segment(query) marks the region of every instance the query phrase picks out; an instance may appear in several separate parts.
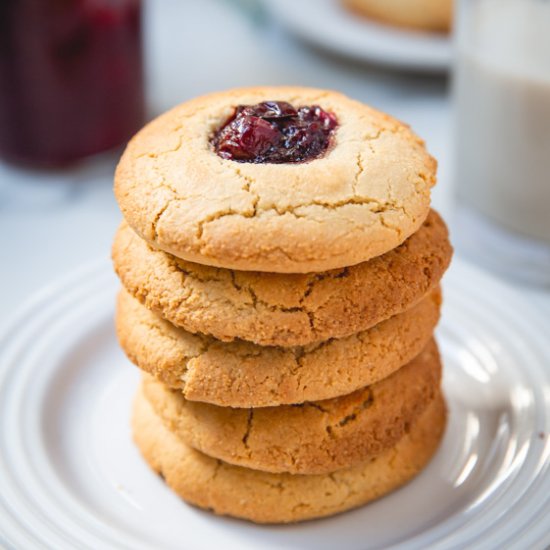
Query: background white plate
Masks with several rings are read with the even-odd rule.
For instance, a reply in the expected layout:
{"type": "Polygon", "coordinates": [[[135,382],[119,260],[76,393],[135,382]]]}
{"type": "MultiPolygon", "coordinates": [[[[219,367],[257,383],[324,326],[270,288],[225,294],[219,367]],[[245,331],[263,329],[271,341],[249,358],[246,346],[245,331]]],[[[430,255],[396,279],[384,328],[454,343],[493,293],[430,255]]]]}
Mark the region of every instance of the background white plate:
{"type": "Polygon", "coordinates": [[[440,72],[449,69],[451,61],[451,39],[446,34],[413,31],[384,25],[348,12],[338,0],[263,0],[270,14],[296,35],[321,48],[360,60],[379,63],[403,69],[432,72],[440,72]]]}
{"type": "Polygon", "coordinates": [[[212,515],[184,504],[147,468],[131,442],[129,427],[130,402],[138,380],[137,368],[130,366],[116,344],[112,320],[117,283],[107,262],[89,267],[46,289],[18,313],[0,343],[0,546],[21,549],[200,549],[301,548],[305,549],[426,548],[544,548],[549,544],[550,486],[549,466],[550,394],[549,321],[538,316],[508,288],[457,260],[446,279],[445,313],[438,333],[445,364],[445,387],[450,407],[449,425],[441,448],[429,467],[408,486],[368,506],[336,517],[292,526],[264,527],[212,515]]]}

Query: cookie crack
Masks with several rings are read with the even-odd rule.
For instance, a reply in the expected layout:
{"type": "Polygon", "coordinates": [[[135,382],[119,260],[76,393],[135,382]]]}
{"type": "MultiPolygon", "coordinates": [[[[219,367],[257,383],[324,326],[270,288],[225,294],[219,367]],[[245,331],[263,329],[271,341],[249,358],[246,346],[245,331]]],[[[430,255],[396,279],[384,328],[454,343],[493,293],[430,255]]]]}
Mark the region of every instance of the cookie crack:
{"type": "Polygon", "coordinates": [[[358,416],[365,410],[371,407],[374,402],[374,397],[371,390],[368,390],[368,394],[367,398],[363,400],[361,404],[355,408],[352,412],[340,420],[335,424],[333,424],[333,428],[336,427],[342,427],[356,420],[358,416]]]}
{"type": "Polygon", "coordinates": [[[238,212],[232,208],[228,208],[211,214],[200,220],[197,224],[195,236],[198,241],[202,240],[205,225],[206,225],[227,216],[252,217],[247,215],[243,212],[238,212]]]}
{"type": "MultiPolygon", "coordinates": [[[[302,312],[307,314],[305,307],[298,306],[290,307],[277,306],[260,299],[251,285],[241,285],[237,283],[234,271],[229,270],[229,278],[211,277],[199,277],[198,274],[183,267],[174,256],[169,256],[169,263],[170,268],[177,271],[186,277],[203,283],[216,282],[230,283],[238,292],[246,292],[249,296],[252,307],[255,308],[262,307],[269,311],[276,312],[291,313],[302,312]]],[[[180,301],[180,306],[189,298],[185,295],[180,301]]],[[[243,305],[242,309],[248,308],[248,305],[243,305]]]]}
{"type": "Polygon", "coordinates": [[[253,212],[251,217],[256,216],[258,204],[260,200],[260,197],[257,192],[256,193],[252,187],[254,179],[242,173],[242,171],[239,167],[235,167],[235,174],[240,178],[244,180],[244,183],[242,187],[242,190],[251,195],[253,212]]]}
{"type": "Polygon", "coordinates": [[[153,240],[156,240],[158,237],[158,231],[157,226],[158,228],[159,221],[162,216],[166,211],[170,205],[171,201],[168,201],[156,214],[154,218],[151,223],[151,231],[153,236],[153,240]]]}
{"type": "MultiPolygon", "coordinates": [[[[182,352],[182,357],[183,361],[189,361],[200,356],[208,351],[211,346],[215,343],[214,339],[207,341],[208,336],[200,334],[193,334],[197,343],[199,348],[196,353],[186,352],[182,352]]],[[[171,334],[169,330],[165,330],[151,321],[141,320],[140,323],[147,328],[148,331],[154,333],[158,336],[164,339],[168,339],[179,348],[181,341],[176,335],[171,334]]]]}
{"type": "Polygon", "coordinates": [[[320,411],[321,413],[326,414],[330,414],[329,410],[325,408],[317,402],[303,402],[305,403],[291,405],[294,407],[305,408],[309,407],[320,411]]]}
{"type": "MultiPolygon", "coordinates": [[[[383,214],[387,212],[401,211],[406,214],[405,208],[394,200],[382,201],[373,197],[364,196],[357,193],[360,178],[365,169],[364,162],[364,150],[358,150],[356,157],[356,170],[352,183],[352,196],[334,202],[314,200],[282,207],[274,204],[260,207],[261,196],[254,188],[254,179],[244,173],[240,166],[231,166],[236,176],[243,181],[241,190],[250,195],[251,199],[250,207],[245,209],[226,208],[212,213],[196,223],[195,237],[199,242],[199,252],[203,252],[206,243],[202,243],[206,226],[225,217],[235,216],[245,218],[256,218],[273,212],[281,216],[287,214],[299,219],[311,217],[308,212],[300,212],[300,210],[315,207],[333,211],[353,205],[366,206],[373,214],[383,214]]],[[[152,228],[153,240],[157,240],[158,234],[157,227],[160,219],[172,200],[185,200],[165,179],[154,164],[154,170],[160,181],[157,187],[163,187],[171,193],[172,197],[165,206],[158,211],[151,223],[152,228]]],[[[372,151],[372,142],[376,141],[386,132],[395,134],[403,130],[399,127],[385,126],[378,128],[375,133],[362,136],[358,141],[362,143],[367,143],[372,151]]],[[[178,141],[175,146],[165,151],[150,153],[144,153],[137,156],[155,158],[178,151],[182,146],[182,137],[178,135],[178,141]]],[[[419,182],[417,186],[425,186],[430,184],[429,177],[421,172],[417,174],[419,182]]],[[[401,233],[399,227],[391,224],[381,216],[381,224],[388,229],[401,233]]],[[[291,261],[296,261],[282,250],[280,251],[291,261]]],[[[184,126],[180,125],[172,131],[179,131],[184,126]]]]}
{"type": "Polygon", "coordinates": [[[238,283],[237,282],[236,278],[236,274],[234,270],[229,270],[230,278],[232,286],[237,290],[240,291],[242,290],[242,286],[238,283]]]}
{"type": "MultiPolygon", "coordinates": [[[[333,202],[315,200],[281,207],[274,205],[260,207],[260,196],[252,188],[253,179],[247,178],[241,190],[251,194],[252,200],[249,210],[239,211],[232,208],[227,208],[210,214],[197,223],[196,236],[197,240],[201,241],[204,234],[205,226],[226,217],[258,218],[273,212],[279,216],[290,215],[298,219],[303,218],[309,218],[309,213],[298,210],[316,207],[326,210],[334,211],[351,206],[367,206],[372,214],[380,214],[397,211],[404,211],[403,206],[393,201],[382,201],[373,197],[355,195],[333,202]]],[[[275,246],[272,250],[278,250],[290,260],[295,260],[287,252],[275,246]]]]}
{"type": "MultiPolygon", "coordinates": [[[[367,395],[350,413],[326,425],[325,429],[328,435],[333,438],[336,430],[343,427],[352,422],[356,421],[359,416],[366,410],[370,408],[374,403],[374,396],[372,390],[367,387],[364,391],[367,395]]],[[[292,405],[291,406],[305,408],[309,407],[320,411],[323,415],[332,416],[332,411],[326,408],[318,402],[304,402],[304,403],[292,405]]]]}
{"type": "Polygon", "coordinates": [[[302,296],[299,301],[300,305],[302,305],[306,298],[309,297],[319,282],[329,279],[338,279],[347,277],[349,274],[349,270],[348,266],[343,268],[335,271],[333,270],[325,272],[317,273],[313,274],[311,278],[307,283],[305,290],[302,296]]]}
{"type": "MultiPolygon", "coordinates": [[[[400,236],[401,236],[403,232],[401,228],[397,225],[392,224],[387,221],[384,215],[380,215],[380,222],[382,226],[396,233],[400,236]]],[[[401,211],[406,214],[406,213],[405,209],[401,207],[397,210],[401,211]]]]}
{"type": "Polygon", "coordinates": [[[242,438],[242,442],[244,446],[248,451],[249,448],[248,441],[252,428],[253,419],[254,415],[254,409],[250,408],[248,411],[247,419],[247,423],[246,427],[245,432],[242,438]]]}
{"type": "Polygon", "coordinates": [[[364,172],[363,159],[363,154],[360,150],[357,154],[356,160],[357,170],[355,174],[353,179],[352,186],[353,195],[356,196],[357,194],[357,188],[361,174],[364,172]]]}
{"type": "MultiPolygon", "coordinates": [[[[196,271],[192,263],[179,260],[172,255],[162,253],[162,260],[171,270],[180,274],[184,279],[181,290],[186,289],[178,298],[179,304],[170,304],[171,309],[177,309],[190,300],[194,288],[193,281],[197,281],[201,283],[208,283],[212,282],[230,285],[240,294],[247,293],[248,300],[231,301],[232,307],[238,310],[247,310],[252,308],[263,308],[267,311],[286,313],[300,313],[308,316],[309,324],[314,336],[317,331],[317,311],[322,309],[322,304],[307,299],[314,293],[317,286],[327,279],[333,279],[346,278],[349,274],[349,269],[345,269],[315,274],[310,274],[302,291],[296,298],[296,305],[291,307],[285,307],[275,302],[263,300],[256,292],[253,281],[249,281],[246,277],[240,278],[239,273],[232,270],[218,270],[196,271]]],[[[390,268],[387,273],[397,282],[403,277],[390,268]]],[[[143,290],[140,295],[133,293],[143,303],[146,297],[143,290]]],[[[148,244],[148,249],[160,255],[159,250],[148,244]]],[[[421,259],[425,263],[430,263],[431,257],[421,259]]],[[[404,249],[409,245],[407,240],[401,245],[404,249]]],[[[300,358],[297,357],[298,368],[301,364],[300,358]]],[[[392,227],[388,221],[384,220],[385,225],[392,227]]]]}
{"type": "Polygon", "coordinates": [[[380,213],[395,210],[401,210],[402,206],[392,201],[382,201],[372,197],[358,195],[354,195],[337,201],[331,202],[316,200],[312,200],[307,202],[290,205],[281,208],[274,205],[259,209],[257,213],[262,214],[270,212],[275,212],[281,216],[285,214],[291,214],[297,217],[305,217],[307,216],[296,211],[303,208],[319,207],[328,210],[337,210],[345,207],[354,205],[363,206],[371,206],[370,211],[374,213],[380,213]]]}
{"type": "Polygon", "coordinates": [[[312,334],[316,334],[316,320],[314,312],[306,309],[304,311],[307,316],[309,325],[311,330],[312,334]]]}

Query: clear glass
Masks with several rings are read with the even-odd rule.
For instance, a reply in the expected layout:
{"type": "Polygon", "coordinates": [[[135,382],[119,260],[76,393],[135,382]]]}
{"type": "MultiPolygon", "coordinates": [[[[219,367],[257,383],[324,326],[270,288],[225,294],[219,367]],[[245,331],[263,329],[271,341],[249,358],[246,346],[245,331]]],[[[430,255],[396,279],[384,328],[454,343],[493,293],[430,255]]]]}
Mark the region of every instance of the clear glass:
{"type": "Polygon", "coordinates": [[[550,285],[550,0],[458,0],[455,32],[456,56],[453,91],[455,103],[455,184],[462,207],[458,211],[458,240],[475,259],[505,275],[511,275],[530,282],[550,285]]]}
{"type": "Polygon", "coordinates": [[[0,156],[18,163],[45,166],[61,165],[95,153],[113,148],[125,142],[143,123],[144,109],[141,39],[141,0],[0,0],[0,156]]]}

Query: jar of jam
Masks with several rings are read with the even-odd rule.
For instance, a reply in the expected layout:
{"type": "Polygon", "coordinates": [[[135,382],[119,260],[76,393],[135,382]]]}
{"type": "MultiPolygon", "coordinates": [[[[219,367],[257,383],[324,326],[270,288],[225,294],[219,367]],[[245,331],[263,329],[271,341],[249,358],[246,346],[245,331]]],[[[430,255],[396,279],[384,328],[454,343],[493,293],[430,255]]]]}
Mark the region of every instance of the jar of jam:
{"type": "Polygon", "coordinates": [[[0,5],[0,156],[13,162],[42,166],[59,166],[122,145],[143,123],[144,111],[143,71],[141,41],[141,0],[1,0],[0,5]]]}

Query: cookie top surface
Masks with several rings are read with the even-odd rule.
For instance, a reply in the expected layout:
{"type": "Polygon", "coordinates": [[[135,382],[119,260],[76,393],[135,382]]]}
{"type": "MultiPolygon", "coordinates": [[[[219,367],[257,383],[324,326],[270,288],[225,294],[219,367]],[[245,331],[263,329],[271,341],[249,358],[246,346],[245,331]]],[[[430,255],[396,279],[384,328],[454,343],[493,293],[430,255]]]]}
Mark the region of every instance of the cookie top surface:
{"type": "Polygon", "coordinates": [[[194,334],[174,326],[146,308],[123,290],[119,295],[116,316],[117,333],[121,346],[132,362],[170,387],[181,391],[185,399],[229,407],[261,407],[328,399],[347,394],[385,378],[418,355],[430,339],[439,317],[440,292],[437,288],[412,308],[358,334],[304,347],[284,348],[258,345],[244,341],[222,342],[210,336],[194,334]]]}
{"type": "Polygon", "coordinates": [[[397,248],[366,262],[347,268],[320,273],[300,274],[279,274],[230,270],[205,266],[185,261],[153,248],[140,238],[124,223],[117,233],[112,249],[114,268],[128,292],[168,321],[191,332],[209,334],[225,342],[238,338],[262,345],[297,346],[350,335],[365,330],[386,319],[411,307],[437,286],[451,259],[452,251],[446,226],[437,213],[431,211],[421,228],[397,248]]]}
{"type": "Polygon", "coordinates": [[[229,463],[264,471],[309,474],[327,473],[360,463],[394,445],[404,434],[409,426],[427,407],[439,390],[441,366],[436,344],[432,341],[415,359],[382,381],[344,396],[328,400],[305,403],[301,405],[289,405],[251,409],[223,407],[186,400],[180,392],[168,389],[165,385],[149,376],[144,377],[144,393],[158,415],[185,443],[209,455],[229,463]]]}
{"type": "Polygon", "coordinates": [[[320,271],[357,264],[384,253],[399,245],[421,225],[429,211],[430,189],[435,182],[436,162],[426,151],[423,142],[404,125],[388,116],[336,92],[299,87],[266,87],[237,89],[200,97],[180,105],[151,122],[131,140],[118,165],[115,177],[115,194],[125,218],[140,236],[155,246],[183,259],[203,264],[234,269],[289,273],[320,271]],[[212,137],[234,114],[239,105],[254,105],[265,101],[285,101],[295,107],[318,106],[335,117],[337,124],[327,151],[310,161],[298,163],[249,163],[220,158],[212,144],[212,137]]]}
{"type": "Polygon", "coordinates": [[[261,523],[280,523],[293,522],[327,516],[350,509],[382,496],[411,479],[426,465],[436,450],[444,432],[446,412],[443,399],[440,394],[395,446],[385,451],[374,459],[348,469],[320,475],[274,474],[231,465],[203,454],[188,446],[164,425],[140,392],[135,401],[132,425],[134,438],[143,456],[154,471],[159,473],[174,492],[190,503],[218,514],[233,516],[261,523]]]}

